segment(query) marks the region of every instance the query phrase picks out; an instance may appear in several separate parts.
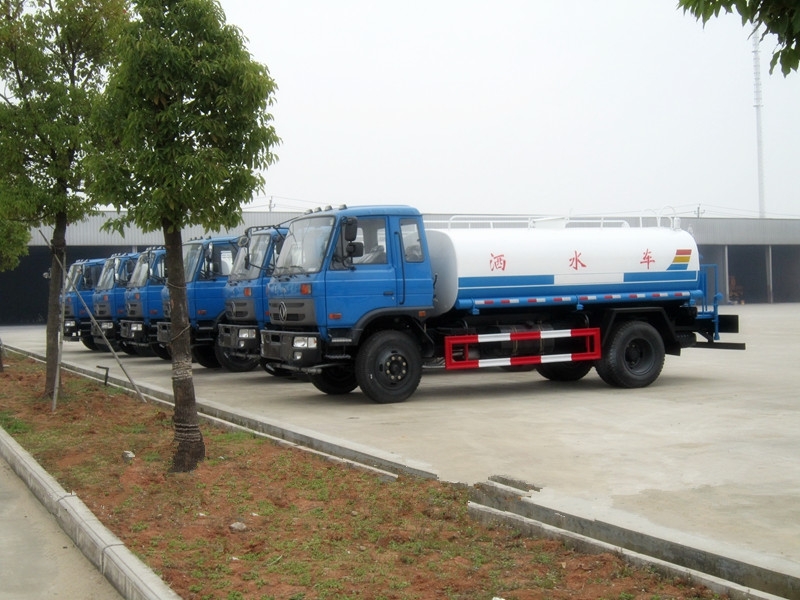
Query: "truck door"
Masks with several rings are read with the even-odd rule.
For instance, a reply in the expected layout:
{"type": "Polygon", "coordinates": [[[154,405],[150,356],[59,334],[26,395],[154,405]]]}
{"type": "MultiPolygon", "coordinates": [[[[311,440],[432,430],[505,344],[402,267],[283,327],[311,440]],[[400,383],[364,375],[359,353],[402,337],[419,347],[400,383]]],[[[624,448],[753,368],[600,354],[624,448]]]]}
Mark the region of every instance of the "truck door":
{"type": "Polygon", "coordinates": [[[396,271],[397,249],[391,237],[387,235],[387,223],[385,217],[363,217],[358,219],[358,231],[355,242],[363,247],[363,255],[342,261],[344,241],[342,231],[338,231],[334,249],[334,257],[326,274],[326,315],[329,328],[350,327],[367,312],[396,307],[398,303],[399,278],[396,271]]]}
{"type": "Polygon", "coordinates": [[[421,235],[422,226],[419,218],[401,218],[400,223],[400,231],[396,234],[399,253],[401,257],[398,296],[398,305],[402,308],[414,308],[426,310],[433,307],[433,280],[430,263],[427,256],[427,251],[421,235]]]}

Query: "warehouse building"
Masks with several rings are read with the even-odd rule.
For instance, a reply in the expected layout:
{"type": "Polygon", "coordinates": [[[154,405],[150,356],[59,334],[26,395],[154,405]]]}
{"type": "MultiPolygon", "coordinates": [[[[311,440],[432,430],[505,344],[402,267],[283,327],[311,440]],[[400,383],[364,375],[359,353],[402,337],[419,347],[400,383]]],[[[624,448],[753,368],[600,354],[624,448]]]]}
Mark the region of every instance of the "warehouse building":
{"type": "MultiPolygon", "coordinates": [[[[684,218],[680,219],[680,227],[691,232],[698,243],[702,264],[716,264],[716,290],[723,303],[753,303],[800,302],[800,220],[782,219],[684,218]]],[[[47,243],[52,236],[52,229],[44,228],[32,231],[29,253],[15,270],[0,273],[0,325],[42,323],[46,322],[48,280],[43,276],[50,268],[50,254],[47,243]]],[[[102,213],[67,228],[67,263],[82,259],[106,257],[117,252],[139,251],[151,246],[164,245],[161,231],[146,233],[130,227],[123,236],[101,230],[103,224],[117,213],[102,213]]],[[[470,227],[488,220],[508,226],[551,226],[553,218],[508,216],[489,217],[478,215],[457,216],[437,214],[425,216],[426,223],[433,227],[470,227]]],[[[197,227],[184,231],[184,240],[203,236],[236,235],[243,233],[246,227],[277,224],[295,217],[298,213],[260,212],[244,212],[244,225],[233,231],[224,230],[209,232],[197,227]]],[[[603,226],[670,224],[671,219],[647,216],[609,219],[603,226]]],[[[581,226],[581,218],[570,220],[569,226],[581,226]]]]}

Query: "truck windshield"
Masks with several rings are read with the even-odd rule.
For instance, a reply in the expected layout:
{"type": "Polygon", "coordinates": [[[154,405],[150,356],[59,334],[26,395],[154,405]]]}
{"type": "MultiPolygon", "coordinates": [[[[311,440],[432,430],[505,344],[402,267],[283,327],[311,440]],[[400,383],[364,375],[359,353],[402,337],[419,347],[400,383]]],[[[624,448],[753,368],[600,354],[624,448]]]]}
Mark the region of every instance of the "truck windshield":
{"type": "Polygon", "coordinates": [[[151,274],[155,281],[163,280],[163,263],[159,259],[159,254],[154,252],[147,252],[140,255],[130,279],[128,287],[143,287],[147,285],[151,274]]]}
{"type": "Polygon", "coordinates": [[[183,245],[184,277],[186,282],[190,282],[194,280],[196,274],[198,269],[198,265],[203,258],[204,254],[204,247],[202,243],[188,243],[183,245]]]}
{"type": "Polygon", "coordinates": [[[77,290],[76,286],[81,279],[83,269],[83,265],[79,264],[73,264],[69,267],[66,279],[65,292],[72,292],[77,290]]]}
{"type": "Polygon", "coordinates": [[[119,259],[109,258],[104,265],[99,281],[95,289],[98,290],[108,290],[114,288],[115,284],[115,280],[114,276],[119,259]]]}
{"type": "Polygon", "coordinates": [[[268,272],[270,265],[265,264],[273,232],[265,231],[263,232],[256,232],[252,234],[247,248],[243,248],[237,253],[229,279],[233,281],[238,280],[253,280],[259,277],[262,269],[268,272]],[[249,263],[247,259],[249,256],[249,263]]]}
{"type": "Polygon", "coordinates": [[[276,265],[273,275],[278,276],[317,272],[321,269],[335,221],[333,216],[321,216],[319,217],[311,217],[294,221],[291,225],[276,265]]]}

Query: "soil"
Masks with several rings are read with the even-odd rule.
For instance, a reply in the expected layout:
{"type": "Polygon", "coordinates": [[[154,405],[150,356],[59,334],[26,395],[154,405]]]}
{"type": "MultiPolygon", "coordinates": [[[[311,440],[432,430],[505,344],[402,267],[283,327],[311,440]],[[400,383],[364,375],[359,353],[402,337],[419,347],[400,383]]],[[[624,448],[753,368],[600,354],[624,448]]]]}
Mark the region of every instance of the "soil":
{"type": "Polygon", "coordinates": [[[207,458],[192,473],[169,473],[173,449],[171,415],[160,407],[65,373],[56,411],[43,396],[44,376],[41,364],[10,353],[0,374],[0,424],[68,490],[74,491],[97,517],[184,599],[488,599],[650,600],[719,598],[704,587],[627,565],[617,554],[580,554],[553,540],[531,539],[503,526],[490,527],[470,520],[466,509],[468,492],[463,486],[408,477],[390,481],[295,448],[282,446],[248,434],[203,426],[207,458]]]}

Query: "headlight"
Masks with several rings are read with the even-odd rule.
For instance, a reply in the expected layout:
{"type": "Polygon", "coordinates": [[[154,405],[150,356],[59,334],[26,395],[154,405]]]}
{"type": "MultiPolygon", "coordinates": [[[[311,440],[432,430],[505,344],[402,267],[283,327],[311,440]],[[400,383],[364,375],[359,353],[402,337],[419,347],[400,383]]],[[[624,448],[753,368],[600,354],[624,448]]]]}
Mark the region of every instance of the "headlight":
{"type": "Polygon", "coordinates": [[[104,321],[100,323],[102,329],[108,330],[113,329],[114,325],[115,324],[111,321],[104,321]]]}
{"type": "Polygon", "coordinates": [[[257,339],[257,329],[239,329],[238,334],[239,339],[257,339]]]}
{"type": "Polygon", "coordinates": [[[131,326],[131,331],[141,332],[143,329],[143,324],[141,323],[132,323],[131,326]]]}
{"type": "Polygon", "coordinates": [[[312,349],[317,348],[317,338],[313,337],[295,337],[293,340],[293,348],[310,348],[312,349]]]}
{"type": "Polygon", "coordinates": [[[72,328],[76,327],[76,322],[73,320],[67,320],[64,322],[64,326],[68,328],[72,328]]]}

